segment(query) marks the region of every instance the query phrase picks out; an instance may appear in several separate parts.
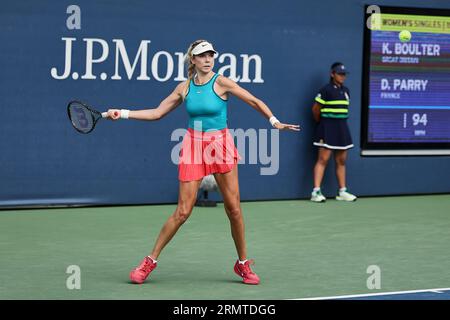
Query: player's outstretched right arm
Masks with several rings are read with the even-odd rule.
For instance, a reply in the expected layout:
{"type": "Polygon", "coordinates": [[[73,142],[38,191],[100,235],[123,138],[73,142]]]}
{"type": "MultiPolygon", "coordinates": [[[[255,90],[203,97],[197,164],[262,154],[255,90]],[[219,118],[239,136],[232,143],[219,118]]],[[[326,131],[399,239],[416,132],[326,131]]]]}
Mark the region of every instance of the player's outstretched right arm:
{"type": "Polygon", "coordinates": [[[186,83],[187,82],[181,82],[175,89],[171,94],[162,101],[157,108],[149,109],[136,110],[120,109],[108,109],[108,118],[112,120],[126,119],[130,119],[151,121],[158,120],[162,118],[181,104],[183,100],[182,96],[186,83]]]}

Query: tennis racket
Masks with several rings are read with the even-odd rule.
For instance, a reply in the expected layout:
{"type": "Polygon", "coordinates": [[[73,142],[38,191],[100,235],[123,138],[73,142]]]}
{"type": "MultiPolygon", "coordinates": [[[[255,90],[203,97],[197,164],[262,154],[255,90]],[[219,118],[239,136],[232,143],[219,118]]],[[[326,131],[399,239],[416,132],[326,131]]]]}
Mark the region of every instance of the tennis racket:
{"type": "Polygon", "coordinates": [[[67,108],[68,116],[74,128],[79,132],[85,134],[90,133],[94,129],[97,122],[101,119],[107,117],[107,112],[100,113],[100,112],[85,104],[79,101],[70,101],[67,108]]]}

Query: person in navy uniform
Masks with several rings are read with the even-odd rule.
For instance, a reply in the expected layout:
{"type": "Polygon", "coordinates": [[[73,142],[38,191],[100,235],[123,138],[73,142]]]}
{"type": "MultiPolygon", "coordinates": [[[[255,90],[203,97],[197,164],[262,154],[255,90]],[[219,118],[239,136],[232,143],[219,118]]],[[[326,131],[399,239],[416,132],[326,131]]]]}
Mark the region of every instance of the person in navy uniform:
{"type": "Polygon", "coordinates": [[[334,154],[336,174],[339,190],[336,199],[343,201],[356,201],[356,196],[348,192],[346,185],[346,166],[347,150],[354,146],[347,123],[350,96],[349,89],[343,85],[348,73],[343,63],[339,62],[334,62],[331,67],[330,82],[322,87],[317,95],[312,109],[314,119],[317,123],[313,144],[318,147],[318,157],[314,167],[314,186],[311,196],[311,201],[318,202],[325,202],[326,200],[320,189],[326,167],[332,154],[334,154]]]}

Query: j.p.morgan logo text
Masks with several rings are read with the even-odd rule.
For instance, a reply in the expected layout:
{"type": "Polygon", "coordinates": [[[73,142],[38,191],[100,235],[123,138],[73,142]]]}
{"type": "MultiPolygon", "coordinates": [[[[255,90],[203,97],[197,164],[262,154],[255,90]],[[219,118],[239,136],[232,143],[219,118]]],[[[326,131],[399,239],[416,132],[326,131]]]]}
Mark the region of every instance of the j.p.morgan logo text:
{"type": "MultiPolygon", "coordinates": [[[[59,80],[71,79],[94,80],[98,79],[105,80],[109,78],[113,80],[133,79],[140,80],[155,80],[160,82],[173,81],[186,81],[185,68],[185,52],[152,51],[151,40],[142,40],[137,50],[131,53],[127,51],[124,40],[120,39],[114,39],[109,43],[105,39],[93,38],[84,38],[80,41],[71,37],[62,37],[65,49],[64,62],[63,67],[57,66],[52,67],[50,71],[52,78],[59,80]],[[80,60],[77,56],[75,60],[72,52],[79,52],[85,56],[81,60],[85,62],[84,68],[75,65],[71,62],[80,60]],[[103,70],[112,64],[108,59],[114,59],[114,67],[113,74],[103,70]]],[[[219,68],[217,72],[225,75],[236,82],[249,83],[264,83],[262,76],[262,58],[256,54],[244,54],[222,53],[217,57],[216,64],[219,68]]]]}

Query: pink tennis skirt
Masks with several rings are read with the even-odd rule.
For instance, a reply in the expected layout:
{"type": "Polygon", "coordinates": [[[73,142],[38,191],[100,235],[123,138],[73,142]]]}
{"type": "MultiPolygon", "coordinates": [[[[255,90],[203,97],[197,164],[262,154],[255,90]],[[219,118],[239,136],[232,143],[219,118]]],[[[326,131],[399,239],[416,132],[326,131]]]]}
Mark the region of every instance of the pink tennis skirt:
{"type": "Polygon", "coordinates": [[[183,139],[178,168],[180,181],[193,181],[202,179],[205,176],[215,173],[225,173],[231,171],[237,164],[240,159],[240,156],[235,146],[234,141],[232,136],[227,128],[220,130],[208,132],[197,131],[189,128],[183,139]]]}

